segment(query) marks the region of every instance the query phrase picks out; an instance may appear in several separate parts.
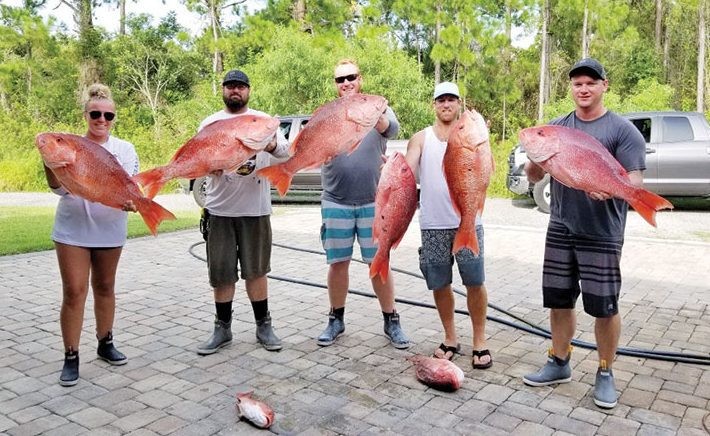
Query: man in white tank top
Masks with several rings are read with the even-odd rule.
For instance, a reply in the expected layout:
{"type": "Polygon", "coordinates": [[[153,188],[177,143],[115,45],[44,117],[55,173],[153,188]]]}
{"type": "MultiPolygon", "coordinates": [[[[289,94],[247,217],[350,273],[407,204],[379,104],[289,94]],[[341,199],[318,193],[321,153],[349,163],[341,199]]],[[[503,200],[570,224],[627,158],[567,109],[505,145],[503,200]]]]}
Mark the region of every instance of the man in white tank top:
{"type": "MultiPolygon", "coordinates": [[[[428,289],[432,290],[436,307],[444,329],[444,340],[434,352],[434,357],[452,359],[460,350],[455,327],[454,316],[455,302],[451,284],[454,257],[452,251],[454,236],[460,224],[460,218],[453,206],[444,174],[442,164],[450,130],[458,119],[461,109],[461,102],[458,86],[450,82],[442,82],[435,87],[433,105],[436,117],[434,124],[416,133],[409,141],[406,159],[413,171],[419,171],[420,189],[420,222],[422,241],[420,252],[420,268],[426,280],[428,289]]],[[[467,304],[473,328],[473,341],[472,364],[475,369],[486,369],[492,365],[491,353],[486,348],[485,329],[487,306],[483,254],[483,229],[479,216],[476,220],[476,232],[480,247],[480,255],[476,256],[467,248],[460,250],[455,256],[463,284],[467,290],[467,304]]]]}

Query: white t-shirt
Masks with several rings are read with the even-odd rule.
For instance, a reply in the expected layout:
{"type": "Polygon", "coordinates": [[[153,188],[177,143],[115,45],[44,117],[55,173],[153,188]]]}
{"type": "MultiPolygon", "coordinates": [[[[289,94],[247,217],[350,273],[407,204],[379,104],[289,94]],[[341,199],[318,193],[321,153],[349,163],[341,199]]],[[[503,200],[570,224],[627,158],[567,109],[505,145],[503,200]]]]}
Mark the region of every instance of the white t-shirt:
{"type": "MultiPolygon", "coordinates": [[[[454,209],[443,169],[443,159],[448,144],[444,141],[439,140],[430,126],[425,129],[425,137],[419,164],[420,186],[420,228],[424,230],[445,229],[454,229],[460,226],[460,218],[454,209]]],[[[476,216],[476,225],[481,225],[481,217],[476,216]]]]}
{"type": "MultiPolygon", "coordinates": [[[[52,189],[52,191],[61,196],[56,212],[51,239],[57,242],[75,246],[95,248],[102,247],[118,247],[124,245],[127,237],[127,212],[84,199],[68,193],[64,188],[52,189]]],[[[114,155],[127,173],[132,176],[138,173],[139,167],[139,161],[133,144],[109,135],[107,142],[100,145],[114,155]]]]}
{"type": "MultiPolygon", "coordinates": [[[[284,160],[288,157],[288,142],[282,133],[278,129],[277,134],[277,145],[272,153],[264,152],[258,152],[235,172],[223,173],[220,177],[209,175],[206,187],[206,200],[205,207],[213,215],[227,217],[253,217],[270,215],[272,211],[269,180],[256,176],[256,170],[284,160]]],[[[257,110],[249,109],[243,114],[232,114],[222,110],[208,117],[200,124],[198,131],[215,121],[243,115],[268,115],[257,110]]]]}

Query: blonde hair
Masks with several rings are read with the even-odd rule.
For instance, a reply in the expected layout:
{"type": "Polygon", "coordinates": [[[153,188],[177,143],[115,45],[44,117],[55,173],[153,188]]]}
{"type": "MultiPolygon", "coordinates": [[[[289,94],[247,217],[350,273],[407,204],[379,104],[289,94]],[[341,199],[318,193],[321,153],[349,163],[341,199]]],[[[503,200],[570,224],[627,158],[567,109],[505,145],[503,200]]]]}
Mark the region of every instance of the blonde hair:
{"type": "Polygon", "coordinates": [[[360,69],[356,61],[352,59],[348,58],[344,58],[340,60],[336,63],[334,70],[334,71],[340,66],[349,64],[354,66],[357,70],[358,74],[360,74],[360,69]]]}
{"type": "Polygon", "coordinates": [[[90,102],[100,100],[105,100],[109,101],[113,104],[112,95],[110,89],[105,85],[100,83],[96,83],[91,85],[86,89],[83,101],[84,110],[86,110],[90,102]]]}

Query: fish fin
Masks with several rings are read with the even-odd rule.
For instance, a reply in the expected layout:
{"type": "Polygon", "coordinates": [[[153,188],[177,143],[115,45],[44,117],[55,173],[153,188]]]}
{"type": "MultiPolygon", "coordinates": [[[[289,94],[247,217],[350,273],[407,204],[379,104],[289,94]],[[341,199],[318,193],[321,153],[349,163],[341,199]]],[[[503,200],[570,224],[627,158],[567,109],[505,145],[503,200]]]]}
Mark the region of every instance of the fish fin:
{"type": "Polygon", "coordinates": [[[263,168],[257,171],[257,175],[265,178],[271,182],[277,189],[281,197],[285,196],[290,186],[293,175],[286,170],[283,164],[278,164],[263,168]]]}
{"type": "Polygon", "coordinates": [[[392,243],[391,247],[391,251],[392,250],[397,248],[399,244],[402,240],[404,236],[404,234],[402,234],[402,236],[392,243]]]}
{"type": "Polygon", "coordinates": [[[149,229],[154,236],[157,236],[157,229],[160,223],[164,220],[175,220],[176,218],[171,212],[164,208],[159,204],[148,198],[143,198],[138,203],[137,207],[138,211],[149,229]]]}
{"type": "Polygon", "coordinates": [[[475,230],[475,227],[469,226],[460,226],[456,233],[452,250],[452,254],[457,254],[462,248],[469,248],[477,257],[480,253],[480,250],[475,230]]]}
{"type": "Polygon", "coordinates": [[[165,172],[163,167],[159,167],[139,173],[131,178],[139,185],[145,196],[151,199],[155,197],[167,181],[165,178],[165,172]]]}
{"type": "Polygon", "coordinates": [[[656,223],[655,219],[656,211],[663,209],[673,209],[673,205],[667,200],[647,190],[639,188],[629,200],[629,202],[634,209],[650,224],[656,228],[656,223]]]}
{"type": "Polygon", "coordinates": [[[385,250],[384,248],[378,248],[373,261],[370,266],[370,279],[374,278],[379,275],[383,283],[387,280],[389,269],[389,250],[385,250]]]}

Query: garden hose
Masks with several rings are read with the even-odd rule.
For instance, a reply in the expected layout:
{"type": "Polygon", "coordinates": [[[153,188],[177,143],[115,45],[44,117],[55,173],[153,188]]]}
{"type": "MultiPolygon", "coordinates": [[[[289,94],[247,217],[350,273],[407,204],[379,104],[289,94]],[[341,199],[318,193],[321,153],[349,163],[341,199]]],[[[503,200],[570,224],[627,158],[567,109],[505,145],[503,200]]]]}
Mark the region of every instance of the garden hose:
{"type": "MultiPolygon", "coordinates": [[[[710,365],[710,354],[706,355],[651,350],[628,347],[617,347],[617,354],[626,356],[681,363],[688,363],[702,365],[710,365]]],[[[522,323],[518,324],[492,315],[487,316],[488,320],[541,337],[551,339],[551,334],[548,330],[538,326],[508,311],[488,302],[488,307],[522,323]]],[[[268,274],[267,277],[276,280],[319,288],[327,289],[326,285],[305,280],[268,274]]],[[[420,307],[436,309],[435,305],[405,298],[396,297],[395,302],[420,307]]],[[[326,255],[321,251],[308,249],[273,243],[272,245],[280,248],[320,255],[326,255]]],[[[593,350],[597,348],[594,343],[573,339],[571,344],[581,348],[593,350]]],[[[349,288],[348,293],[371,298],[376,298],[375,294],[349,288]]],[[[200,241],[191,245],[188,250],[193,257],[206,262],[205,258],[193,252],[194,248],[206,242],[200,241]]],[[[392,271],[423,279],[423,276],[409,271],[392,267],[392,271]]],[[[455,309],[455,313],[469,316],[469,311],[461,309],[455,309]]],[[[465,296],[464,292],[454,289],[457,294],[465,296]]],[[[357,262],[365,264],[367,263],[357,259],[351,259],[357,262]]]]}

